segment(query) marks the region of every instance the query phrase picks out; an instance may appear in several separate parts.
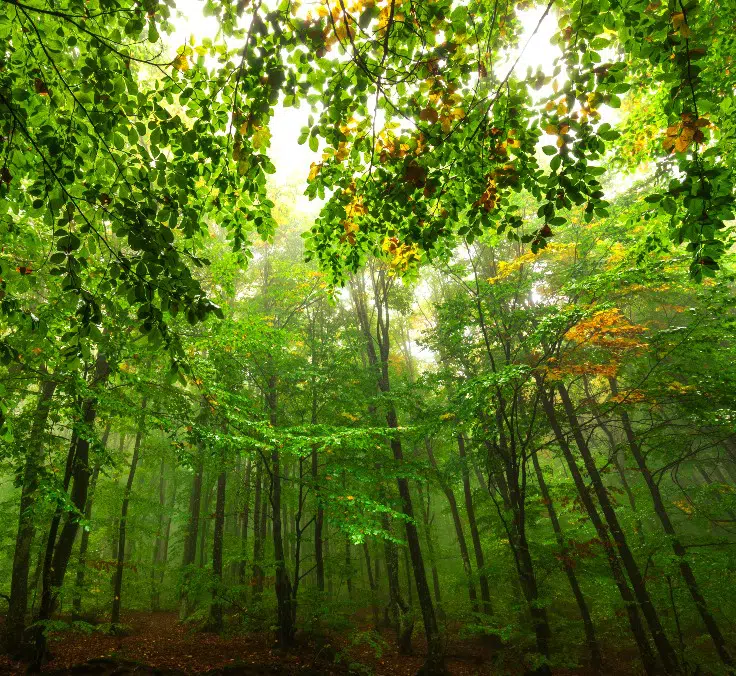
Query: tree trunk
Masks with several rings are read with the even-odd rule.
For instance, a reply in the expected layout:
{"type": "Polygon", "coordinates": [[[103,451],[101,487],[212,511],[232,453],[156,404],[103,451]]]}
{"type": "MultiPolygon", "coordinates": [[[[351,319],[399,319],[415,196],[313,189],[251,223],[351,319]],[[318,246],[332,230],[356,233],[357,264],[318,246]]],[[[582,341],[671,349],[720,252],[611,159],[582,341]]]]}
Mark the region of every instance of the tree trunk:
{"type": "Polygon", "coordinates": [[[424,505],[424,492],[421,484],[418,484],[418,490],[422,511],[425,538],[430,564],[434,596],[438,608],[438,612],[442,617],[443,613],[441,609],[441,595],[440,586],[433,540],[431,529],[434,518],[430,510],[430,503],[431,495],[429,491],[427,492],[426,509],[424,505]]]}
{"type": "MultiPolygon", "coordinates": [[[[407,517],[405,528],[419,604],[421,609],[427,643],[427,656],[421,672],[427,676],[443,675],[447,673],[444,658],[444,652],[427,578],[416,525],[408,481],[405,477],[399,476],[397,482],[402,510],[407,517]]],[[[379,349],[380,360],[378,360],[373,343],[373,338],[364,303],[359,311],[359,321],[367,338],[371,366],[377,369],[377,383],[379,391],[386,396],[390,391],[389,368],[388,370],[390,349],[389,330],[390,314],[388,300],[390,283],[384,269],[379,269],[373,279],[376,316],[376,337],[379,349]]],[[[404,464],[404,459],[401,441],[398,431],[398,420],[394,403],[389,399],[386,408],[386,426],[393,431],[390,443],[393,458],[400,466],[404,464]]]]}
{"type": "MultiPolygon", "coordinates": [[[[211,520],[210,508],[213,490],[216,486],[216,480],[207,487],[207,481],[204,481],[205,489],[204,494],[203,517],[204,520],[200,529],[199,548],[199,568],[205,568],[207,561],[207,549],[206,544],[208,539],[209,527],[211,520]]],[[[208,472],[206,479],[211,479],[208,472]]]]}
{"type": "Polygon", "coordinates": [[[120,623],[121,598],[123,577],[129,503],[139,458],[140,447],[144,431],[145,418],[146,398],[144,397],[141,404],[141,412],[139,424],[134,443],[134,447],[127,481],[123,498],[119,527],[117,559],[115,570],[111,617],[111,623],[113,627],[120,623]]]}
{"type": "MultiPolygon", "coordinates": [[[[82,594],[84,585],[86,558],[89,543],[89,539],[91,524],[82,530],[79,552],[78,563],[75,584],[75,588],[73,600],[73,618],[77,618],[81,615],[82,607],[82,594]]],[[[94,466],[93,472],[90,481],[89,493],[87,499],[85,507],[85,521],[90,524],[92,514],[92,505],[97,482],[101,468],[101,464],[98,460],[94,466]]],[[[101,448],[106,448],[111,428],[111,423],[107,422],[101,441],[101,448]]]]}
{"type": "Polygon", "coordinates": [[[195,561],[198,536],[204,468],[204,461],[201,447],[198,451],[197,466],[192,481],[189,504],[189,518],[184,543],[182,566],[183,573],[180,600],[180,609],[179,616],[182,621],[192,613],[193,604],[189,594],[188,586],[192,567],[195,561]]]}
{"type": "MultiPolygon", "coordinates": [[[[680,571],[703,622],[707,629],[722,662],[728,667],[733,667],[733,659],[729,653],[725,639],[701,592],[693,571],[686,557],[687,553],[676,532],[665,506],[658,484],[654,479],[647,465],[641,448],[636,438],[632,423],[626,410],[621,408],[620,415],[627,440],[633,456],[649,489],[655,511],[678,559],[680,571]]],[[[608,379],[614,398],[618,393],[618,385],[616,379],[612,377],[608,379]]]]}
{"type": "Polygon", "coordinates": [[[150,579],[151,583],[151,608],[152,612],[158,612],[160,609],[160,589],[158,584],[160,559],[162,554],[164,539],[163,529],[165,504],[165,461],[162,456],[160,464],[159,477],[159,506],[156,533],[154,544],[150,579]]]}
{"type": "Polygon", "coordinates": [[[252,467],[252,461],[249,457],[246,464],[244,483],[245,485],[245,490],[241,529],[241,555],[238,572],[238,580],[240,585],[244,585],[246,580],[248,532],[250,512],[251,479],[252,467]]]}
{"type": "Polygon", "coordinates": [[[312,451],[311,461],[312,477],[315,487],[316,512],[314,525],[315,570],[317,587],[320,592],[325,592],[324,556],[323,549],[323,530],[324,512],[318,488],[319,477],[318,476],[318,455],[315,447],[312,451]]]}
{"type": "Polygon", "coordinates": [[[275,566],[275,588],[277,599],[277,645],[283,649],[290,649],[293,644],[295,628],[293,623],[292,596],[291,583],[286,565],[282,531],[281,504],[280,455],[275,447],[271,455],[272,481],[271,498],[272,526],[275,566]]]}
{"type": "Polygon", "coordinates": [[[350,545],[350,541],[349,537],[345,537],[345,569],[348,598],[352,600],[353,584],[352,577],[353,573],[352,568],[352,562],[350,545]]]}
{"type": "Polygon", "coordinates": [[[365,539],[362,544],[365,560],[370,591],[371,591],[371,605],[374,628],[378,628],[380,621],[377,602],[378,587],[375,579],[371,565],[370,549],[367,541],[365,539]]]}
{"type": "Polygon", "coordinates": [[[222,631],[223,625],[222,588],[223,566],[223,542],[225,511],[226,483],[227,473],[223,469],[219,474],[217,480],[217,487],[214,528],[212,558],[213,585],[212,590],[212,599],[210,607],[209,628],[214,631],[222,631]]]}
{"type": "Polygon", "coordinates": [[[28,578],[32,545],[35,534],[36,517],[34,510],[39,484],[39,473],[43,463],[43,454],[45,431],[57,382],[53,380],[44,380],[41,384],[36,409],[34,413],[25,460],[23,472],[18,525],[13,561],[9,602],[5,631],[6,648],[11,655],[20,650],[24,638],[28,605],[28,578]]]}
{"type": "Polygon", "coordinates": [[[544,503],[547,509],[560,552],[564,569],[583,622],[590,660],[590,665],[596,672],[600,671],[602,660],[601,652],[587,603],[577,579],[566,542],[539,462],[537,453],[533,452],[532,458],[536,475],[544,503]]]}
{"type": "Polygon", "coordinates": [[[668,674],[680,674],[680,668],[675,650],[665,634],[658,615],[647,590],[643,577],[636,561],[629,547],[599,473],[596,465],[578,422],[575,411],[567,389],[560,383],[557,388],[566,414],[571,425],[574,439],[579,450],[605,518],[631,582],[638,603],[647,622],[660,658],[668,674]]]}
{"type": "Polygon", "coordinates": [[[254,511],[253,529],[254,533],[253,554],[253,570],[251,583],[254,591],[254,599],[259,600],[263,591],[263,571],[262,567],[263,551],[263,535],[261,525],[261,514],[265,509],[265,502],[262,497],[263,471],[261,460],[256,460],[254,511]]]}
{"type": "Polygon", "coordinates": [[[72,477],[74,482],[70,497],[70,501],[76,511],[68,513],[57,542],[56,538],[61,519],[61,513],[58,509],[52,521],[47,542],[42,580],[42,595],[35,635],[36,653],[32,667],[39,669],[46,656],[46,637],[44,624],[50,619],[54,610],[57,594],[63,583],[79,524],[79,515],[83,514],[86,503],[90,475],[89,464],[89,436],[92,432],[97,413],[97,402],[94,392],[105,384],[111,370],[104,354],[99,352],[95,361],[95,369],[90,388],[93,392],[92,396],[84,400],[82,407],[82,422],[84,435],[73,434],[69,450],[65,472],[64,488],[67,490],[72,477]]]}
{"type": "Polygon", "coordinates": [[[457,437],[458,450],[461,461],[462,478],[466,510],[475,556],[482,602],[484,612],[488,614],[493,613],[487,576],[484,570],[485,565],[483,552],[474,509],[470,480],[470,473],[466,453],[464,436],[461,432],[457,437]]]}
{"type": "Polygon", "coordinates": [[[650,676],[658,672],[657,665],[640,618],[637,605],[629,586],[609,534],[595,506],[557,417],[552,397],[547,397],[541,377],[535,377],[539,390],[543,409],[567,464],[579,495],[604,549],[614,579],[625,606],[631,631],[635,639],[645,671],[650,676]]]}
{"type": "Polygon", "coordinates": [[[456,498],[452,489],[440,475],[437,463],[430,442],[425,440],[425,447],[427,451],[430,462],[439,479],[441,489],[445,495],[448,502],[461,556],[464,571],[467,579],[469,598],[473,612],[478,612],[477,594],[473,578],[472,568],[468,549],[460,516],[456,498]]]}

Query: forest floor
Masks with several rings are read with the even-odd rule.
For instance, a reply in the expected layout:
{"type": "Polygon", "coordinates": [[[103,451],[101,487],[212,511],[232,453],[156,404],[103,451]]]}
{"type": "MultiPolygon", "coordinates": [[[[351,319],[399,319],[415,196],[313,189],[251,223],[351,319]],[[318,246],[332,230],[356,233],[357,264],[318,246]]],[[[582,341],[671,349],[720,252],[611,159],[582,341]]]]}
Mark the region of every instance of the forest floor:
{"type": "MultiPolygon", "coordinates": [[[[371,674],[378,676],[413,676],[421,667],[426,646],[415,631],[415,656],[400,656],[392,646],[389,631],[384,636],[386,644],[378,651],[368,643],[353,644],[343,635],[305,636],[292,654],[285,655],[274,650],[272,632],[255,632],[224,635],[202,632],[180,623],[175,613],[129,612],[122,619],[131,630],[127,635],[113,636],[100,632],[86,633],[70,631],[52,634],[49,643],[52,658],[42,670],[48,674],[74,674],[80,676],[121,676],[151,674],[166,676],[180,676],[192,674],[258,676],[274,675],[371,674]]],[[[525,673],[521,662],[503,658],[481,639],[456,639],[448,641],[447,662],[451,674],[459,676],[516,676],[525,673]]],[[[0,674],[25,674],[27,666],[0,655],[0,674]]],[[[593,672],[584,669],[554,670],[558,676],[592,676],[593,672]]],[[[620,664],[598,674],[636,674],[635,669],[620,664]]]]}

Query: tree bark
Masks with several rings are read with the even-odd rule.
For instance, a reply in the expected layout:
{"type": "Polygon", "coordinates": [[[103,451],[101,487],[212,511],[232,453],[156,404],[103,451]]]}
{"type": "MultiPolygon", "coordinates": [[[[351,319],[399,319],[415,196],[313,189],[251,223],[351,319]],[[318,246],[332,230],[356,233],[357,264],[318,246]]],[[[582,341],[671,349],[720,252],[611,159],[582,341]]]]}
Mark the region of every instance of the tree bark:
{"type": "MultiPolygon", "coordinates": [[[[644,455],[636,437],[631,420],[626,410],[621,407],[620,416],[629,447],[646,483],[650,493],[655,511],[665,532],[669,537],[673,550],[677,557],[681,574],[704,624],[710,635],[717,652],[722,662],[730,669],[734,664],[724,637],[717,622],[708,607],[689,562],[686,557],[687,553],[678,536],[667,511],[659,487],[647,465],[644,455]]],[[[615,377],[610,377],[609,381],[611,392],[614,397],[618,394],[618,385],[615,377]]]]}
{"type": "Polygon", "coordinates": [[[615,582],[625,606],[631,631],[635,639],[643,666],[649,676],[657,674],[658,668],[639,615],[637,604],[629,586],[609,534],[596,508],[564,434],[555,410],[552,396],[547,397],[541,377],[535,376],[543,409],[567,464],[579,495],[604,549],[615,582]]]}
{"type": "Polygon", "coordinates": [[[457,437],[458,450],[461,461],[461,467],[466,510],[477,567],[479,586],[480,586],[483,611],[488,614],[493,614],[488,578],[484,571],[484,556],[475,514],[470,483],[470,475],[466,453],[464,436],[461,432],[457,437]]]}
{"type": "Polygon", "coordinates": [[[158,583],[158,569],[162,552],[164,539],[163,530],[165,502],[165,461],[162,456],[160,464],[159,477],[159,505],[156,534],[154,542],[150,580],[151,580],[151,608],[152,612],[158,612],[160,609],[160,589],[158,583]]]}
{"type": "Polygon", "coordinates": [[[254,533],[252,578],[251,583],[253,587],[255,599],[260,599],[263,591],[263,571],[262,567],[263,551],[263,537],[261,525],[261,513],[266,510],[262,495],[263,475],[262,461],[256,460],[255,488],[253,529],[254,533]]]}
{"type": "Polygon", "coordinates": [[[427,491],[426,509],[424,505],[424,492],[421,484],[418,484],[418,490],[422,512],[425,540],[429,558],[435,602],[441,617],[443,613],[441,609],[441,593],[432,533],[431,531],[434,518],[430,510],[430,504],[431,494],[427,491]]]}
{"type": "Polygon", "coordinates": [[[473,573],[468,549],[460,516],[456,498],[452,489],[446,481],[440,476],[438,466],[430,443],[427,439],[425,446],[431,464],[438,477],[441,488],[448,502],[461,556],[464,571],[466,576],[470,601],[473,612],[478,612],[477,593],[473,579],[473,573]]]}
{"type": "MultiPolygon", "coordinates": [[[[79,550],[78,563],[73,601],[73,617],[78,617],[81,615],[82,607],[81,603],[84,584],[87,550],[89,545],[90,525],[82,530],[79,550]]],[[[89,493],[87,499],[85,507],[85,521],[89,524],[92,516],[92,507],[95,490],[101,468],[101,464],[98,460],[94,466],[93,472],[90,481],[89,493]]],[[[102,449],[106,448],[111,428],[111,423],[107,422],[101,441],[102,449]]]]}
{"type": "Polygon", "coordinates": [[[182,566],[183,572],[179,614],[180,620],[184,620],[190,615],[193,605],[189,592],[188,587],[192,567],[195,561],[200,515],[204,465],[203,453],[201,448],[198,449],[197,466],[192,481],[189,504],[189,516],[184,543],[182,566]]]}
{"type": "Polygon", "coordinates": [[[39,475],[43,462],[44,437],[53,397],[57,384],[55,380],[49,379],[41,383],[36,409],[34,413],[25,460],[23,472],[18,524],[13,560],[8,612],[6,620],[5,635],[6,648],[11,655],[19,651],[23,643],[26,626],[26,616],[28,608],[28,580],[31,550],[36,528],[36,516],[33,509],[36,501],[39,484],[39,475]]]}
{"type": "Polygon", "coordinates": [[[97,413],[97,402],[95,391],[104,385],[109,376],[110,369],[105,355],[100,351],[96,357],[94,373],[90,387],[92,395],[84,400],[82,407],[82,419],[83,435],[73,433],[68,455],[65,473],[64,489],[67,490],[73,476],[73,488],[70,495],[70,501],[76,512],[68,513],[57,542],[57,534],[61,519],[61,513],[58,508],[52,521],[47,542],[42,579],[42,594],[35,636],[36,653],[32,667],[39,669],[46,656],[46,636],[44,624],[52,617],[58,591],[62,586],[79,524],[79,517],[83,512],[86,502],[90,475],[89,464],[89,436],[92,432],[97,413]]]}
{"type": "Polygon", "coordinates": [[[248,532],[250,512],[251,481],[252,467],[252,460],[248,457],[246,465],[244,482],[245,486],[244,503],[243,507],[241,529],[241,555],[238,572],[239,585],[244,585],[246,580],[248,532]]]}
{"type": "Polygon", "coordinates": [[[591,481],[599,503],[632,585],[635,596],[650,629],[657,651],[668,674],[680,674],[680,667],[675,650],[664,632],[657,612],[648,593],[642,574],[628,544],[587,443],[581,429],[569,394],[564,385],[559,384],[557,388],[577,446],[591,481]]]}
{"type": "Polygon", "coordinates": [[[547,509],[560,552],[564,569],[583,622],[591,667],[596,671],[600,670],[602,663],[602,656],[587,602],[578,582],[573,565],[569,557],[569,549],[566,543],[549,490],[540,465],[537,452],[532,452],[532,458],[536,475],[544,503],[547,509]]]}
{"type": "Polygon", "coordinates": [[[111,625],[115,626],[120,623],[121,600],[127,528],[127,524],[130,498],[139,459],[141,443],[144,431],[145,419],[146,398],[144,397],[141,404],[141,411],[138,429],[135,437],[133,453],[122,503],[118,535],[118,548],[114,579],[111,619],[111,625]]]}
{"type": "MultiPolygon", "coordinates": [[[[427,676],[438,676],[447,674],[444,658],[444,651],[426,574],[408,481],[405,477],[398,476],[397,483],[402,509],[407,518],[405,528],[418,599],[422,615],[427,643],[427,656],[421,672],[427,676]]],[[[390,348],[389,328],[390,316],[388,301],[389,285],[383,269],[377,272],[378,279],[374,281],[374,291],[377,320],[376,333],[380,356],[380,376],[378,380],[378,388],[386,396],[390,391],[389,372],[388,368],[390,348]]],[[[398,432],[398,420],[394,403],[389,399],[386,408],[386,424],[393,432],[390,443],[393,458],[400,466],[404,464],[404,459],[401,439],[398,432]]]]}
{"type": "Polygon", "coordinates": [[[223,567],[223,543],[225,512],[226,484],[227,472],[223,469],[219,474],[217,480],[217,486],[212,557],[212,570],[213,576],[212,599],[210,606],[209,628],[214,631],[222,631],[223,623],[222,589],[223,567]]]}

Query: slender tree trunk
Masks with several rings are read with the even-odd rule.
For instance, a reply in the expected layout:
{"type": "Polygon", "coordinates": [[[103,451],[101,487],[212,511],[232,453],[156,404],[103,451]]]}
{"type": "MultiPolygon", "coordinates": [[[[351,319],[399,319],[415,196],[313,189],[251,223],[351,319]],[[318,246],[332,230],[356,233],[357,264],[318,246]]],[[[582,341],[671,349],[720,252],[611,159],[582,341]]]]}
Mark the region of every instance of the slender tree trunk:
{"type": "Polygon", "coordinates": [[[42,467],[45,432],[53,397],[57,384],[55,380],[45,380],[40,384],[39,396],[31,427],[23,471],[18,524],[13,561],[9,602],[5,631],[5,641],[8,652],[13,654],[20,650],[24,639],[28,606],[28,579],[31,550],[35,534],[36,517],[34,510],[39,484],[39,473],[42,467]]]}
{"type": "Polygon", "coordinates": [[[408,602],[410,606],[413,605],[413,594],[412,590],[414,586],[412,582],[412,575],[409,552],[407,548],[402,548],[403,557],[404,563],[404,568],[406,579],[406,584],[408,596],[408,602]]]}
{"type": "Polygon", "coordinates": [[[162,588],[165,578],[168,560],[168,556],[171,537],[171,530],[174,510],[176,505],[177,490],[178,486],[176,474],[174,474],[173,486],[170,492],[171,493],[169,509],[169,515],[166,521],[166,524],[163,541],[163,545],[160,557],[159,575],[157,583],[159,590],[162,588]]]}
{"type": "MultiPolygon", "coordinates": [[[[405,601],[401,593],[399,577],[399,568],[398,549],[396,543],[388,539],[384,539],[384,553],[388,583],[389,601],[387,611],[396,632],[399,654],[408,655],[412,654],[412,637],[414,622],[409,605],[405,601]]],[[[391,533],[391,525],[387,516],[382,514],[382,527],[387,533],[391,533]]]]}
{"type": "Polygon", "coordinates": [[[599,473],[596,465],[578,422],[575,411],[567,389],[560,383],[557,388],[566,414],[571,425],[574,439],[579,450],[605,518],[631,582],[635,596],[649,627],[660,658],[668,674],[680,674],[680,668],[675,650],[664,632],[657,612],[651,600],[639,567],[629,547],[599,473]]]}
{"type": "Polygon", "coordinates": [[[244,585],[246,580],[247,562],[248,529],[249,525],[250,509],[252,461],[249,457],[246,464],[244,483],[245,487],[244,502],[242,515],[241,534],[241,555],[238,572],[239,585],[244,585]]]}
{"type": "MultiPolygon", "coordinates": [[[[213,490],[216,488],[216,478],[211,485],[207,486],[207,481],[205,481],[204,501],[203,510],[203,522],[200,529],[199,548],[199,568],[205,568],[207,561],[207,543],[209,532],[209,527],[211,520],[210,508],[213,490]]],[[[211,479],[209,472],[206,476],[207,480],[211,479]]]]}
{"type": "Polygon", "coordinates": [[[90,388],[94,393],[84,401],[82,408],[82,424],[84,428],[84,435],[74,434],[68,455],[64,486],[67,491],[72,476],[74,484],[69,499],[76,512],[69,511],[57,541],[56,537],[61,520],[61,514],[58,509],[52,521],[48,537],[44,565],[41,603],[37,620],[38,628],[35,633],[36,655],[32,666],[39,669],[46,656],[46,636],[43,624],[51,618],[54,608],[57,594],[63,583],[77,532],[79,521],[78,516],[83,513],[86,502],[90,475],[89,462],[89,436],[92,432],[97,414],[97,402],[94,392],[104,385],[109,376],[110,370],[105,354],[99,352],[95,361],[95,369],[90,388]]]}
{"type": "MultiPolygon", "coordinates": [[[[728,667],[733,667],[733,659],[728,650],[726,642],[718,624],[709,609],[706,601],[701,591],[687,557],[687,553],[676,532],[665,506],[659,487],[647,465],[643,452],[636,438],[632,423],[627,411],[621,407],[620,415],[624,430],[630,449],[650,492],[655,512],[659,519],[665,532],[669,538],[674,552],[678,558],[680,571],[702,620],[708,631],[721,660],[728,667]]],[[[618,395],[618,385],[616,379],[612,377],[609,382],[613,396],[618,395]]]]}
{"type": "Polygon", "coordinates": [[[470,474],[466,452],[464,436],[461,432],[457,437],[458,450],[461,461],[461,467],[466,510],[476,562],[483,609],[485,613],[491,614],[493,612],[490,596],[490,590],[487,576],[485,572],[484,556],[473,503],[470,481],[470,474]]]}
{"type": "Polygon", "coordinates": [[[538,455],[534,451],[532,458],[536,475],[544,503],[547,509],[560,552],[564,569],[583,622],[590,660],[590,665],[594,670],[599,671],[602,664],[602,658],[599,644],[596,636],[594,627],[586,600],[578,582],[560,524],[539,462],[538,455]]]}
{"type": "Polygon", "coordinates": [[[321,501],[321,497],[318,488],[319,477],[318,476],[318,455],[315,447],[312,451],[311,461],[312,477],[315,487],[316,512],[314,524],[314,540],[315,562],[315,570],[317,587],[320,592],[325,592],[324,554],[323,551],[323,531],[324,511],[321,501]]]}
{"type": "Polygon", "coordinates": [[[128,513],[131,494],[139,458],[140,447],[144,431],[146,401],[145,396],[142,401],[140,420],[134,443],[133,454],[122,503],[118,540],[118,553],[115,570],[111,617],[111,625],[115,626],[120,623],[121,600],[127,528],[128,513]]]}
{"type": "MultiPolygon", "coordinates": [[[[319,480],[319,470],[317,446],[315,444],[312,449],[311,458],[311,473],[314,490],[316,506],[316,511],[314,523],[314,540],[315,562],[315,571],[317,587],[320,592],[324,592],[325,588],[324,562],[323,545],[323,537],[322,533],[323,529],[324,511],[321,500],[319,480]]],[[[311,422],[312,426],[317,424],[317,398],[316,387],[313,387],[311,422]]]]}
{"type": "Polygon", "coordinates": [[[641,543],[644,544],[644,534],[642,521],[639,516],[635,497],[626,475],[624,463],[622,459],[622,454],[619,450],[615,437],[609,426],[605,421],[598,408],[594,395],[591,393],[587,376],[583,376],[583,384],[586,396],[592,409],[596,422],[608,439],[611,451],[611,455],[625,493],[632,511],[635,515],[635,529],[641,543]]]}
{"type": "MultiPolygon", "coordinates": [[[[282,461],[278,447],[274,446],[271,453],[271,469],[270,478],[271,482],[270,499],[272,518],[272,537],[274,549],[275,569],[275,589],[277,600],[277,643],[280,648],[287,650],[292,647],[295,633],[294,619],[295,615],[294,602],[292,594],[292,585],[286,563],[286,554],[284,544],[282,516],[282,461]]],[[[277,427],[277,378],[273,374],[269,379],[267,400],[271,425],[277,427]]]]}
{"type": "Polygon", "coordinates": [[[612,574],[626,609],[631,631],[635,639],[645,671],[650,676],[658,672],[657,665],[640,618],[637,605],[629,586],[609,534],[596,508],[559,422],[552,397],[546,394],[541,377],[536,377],[543,409],[569,468],[578,493],[605,551],[612,574]]]}
{"type": "MultiPolygon", "coordinates": [[[[82,530],[80,542],[78,562],[75,584],[75,588],[73,600],[73,618],[77,618],[81,615],[82,607],[82,593],[84,588],[84,584],[86,561],[86,557],[89,544],[90,525],[82,530]]],[[[92,507],[95,490],[101,468],[101,464],[98,460],[95,464],[90,481],[89,491],[85,507],[85,521],[90,524],[92,513],[92,507]]],[[[101,448],[106,448],[111,428],[111,423],[107,422],[101,441],[101,448]]]]}
{"type": "Polygon", "coordinates": [[[370,549],[367,541],[365,539],[362,544],[364,555],[370,591],[371,591],[371,605],[374,628],[378,628],[380,621],[377,600],[378,587],[375,579],[371,565],[370,549]]]}
{"type": "Polygon", "coordinates": [[[353,582],[352,577],[353,573],[352,566],[352,561],[349,537],[345,537],[345,569],[348,598],[352,600],[353,586],[353,582]]]}
{"type": "Polygon", "coordinates": [[[165,461],[162,456],[160,464],[159,477],[159,507],[156,533],[153,550],[151,572],[150,576],[151,586],[151,608],[152,612],[158,612],[160,609],[160,589],[158,583],[158,570],[162,553],[164,540],[163,527],[164,521],[165,499],[165,461]]]}
{"type": "Polygon", "coordinates": [[[222,589],[223,567],[223,543],[225,512],[226,486],[227,472],[223,469],[219,474],[217,480],[217,486],[212,555],[212,568],[213,576],[212,599],[210,607],[209,627],[214,631],[220,632],[223,627],[222,589]]]}
{"type": "Polygon", "coordinates": [[[203,452],[199,447],[196,469],[192,479],[189,503],[189,516],[184,543],[182,566],[183,573],[182,578],[182,585],[180,597],[180,609],[179,616],[182,621],[192,613],[193,604],[188,587],[192,568],[195,561],[199,526],[204,467],[203,452]]]}
{"type": "Polygon", "coordinates": [[[477,593],[474,582],[471,562],[457,503],[456,498],[452,489],[440,475],[437,463],[430,443],[426,440],[425,444],[430,462],[435,472],[439,476],[440,486],[444,493],[448,502],[461,556],[464,571],[466,576],[470,601],[473,612],[478,612],[477,593]]]}
{"type": "MultiPolygon", "coordinates": [[[[506,526],[522,591],[527,604],[534,628],[537,650],[544,658],[549,659],[549,644],[551,632],[546,611],[540,604],[538,585],[526,533],[525,489],[526,481],[523,465],[521,469],[512,461],[507,463],[506,473],[510,502],[510,510],[513,516],[511,524],[506,526]]],[[[542,676],[547,676],[552,673],[546,662],[533,672],[542,676]]],[[[502,455],[507,458],[513,457],[507,452],[502,455]]]]}
{"type": "MultiPolygon", "coordinates": [[[[444,676],[447,672],[444,659],[444,650],[428,583],[416,525],[408,481],[405,477],[400,476],[396,479],[403,513],[408,517],[405,523],[405,528],[418,599],[422,615],[427,643],[427,656],[421,672],[427,676],[444,676]]],[[[377,368],[377,385],[382,394],[387,395],[390,391],[390,384],[388,367],[390,350],[389,333],[390,314],[388,300],[390,282],[388,281],[385,271],[381,269],[374,280],[374,292],[376,316],[376,336],[381,360],[377,360],[371,331],[367,319],[364,305],[358,321],[367,328],[369,350],[373,355],[370,361],[373,368],[377,368]]],[[[399,465],[403,465],[404,459],[401,441],[398,431],[398,420],[394,404],[389,400],[386,409],[386,426],[393,431],[390,443],[393,458],[399,465]]]]}
{"type": "Polygon", "coordinates": [[[254,533],[253,554],[253,570],[251,583],[254,591],[254,599],[260,600],[263,590],[263,570],[262,566],[263,554],[263,537],[261,525],[261,514],[265,509],[265,502],[262,497],[262,488],[263,480],[262,461],[257,459],[256,464],[255,487],[253,529],[254,533]]]}
{"type": "Polygon", "coordinates": [[[432,579],[434,596],[438,609],[438,613],[442,616],[443,612],[441,609],[441,593],[432,533],[433,516],[430,511],[430,504],[431,494],[427,491],[426,509],[424,505],[424,492],[421,484],[418,484],[418,490],[422,511],[425,538],[430,564],[432,579]]]}
{"type": "Polygon", "coordinates": [[[277,599],[277,643],[281,649],[290,649],[293,644],[295,628],[293,624],[292,597],[291,583],[286,565],[283,543],[282,528],[281,503],[282,497],[281,493],[282,487],[280,477],[280,453],[275,447],[271,456],[272,478],[271,500],[272,522],[272,532],[274,549],[275,569],[275,587],[277,599]]]}

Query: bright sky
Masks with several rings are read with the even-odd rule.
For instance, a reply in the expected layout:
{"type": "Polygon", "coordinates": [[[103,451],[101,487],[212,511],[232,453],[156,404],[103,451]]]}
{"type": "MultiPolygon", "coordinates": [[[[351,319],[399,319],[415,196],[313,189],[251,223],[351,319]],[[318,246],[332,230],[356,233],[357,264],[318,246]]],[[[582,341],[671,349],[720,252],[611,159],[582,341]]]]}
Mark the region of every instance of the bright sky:
{"type": "MultiPolygon", "coordinates": [[[[278,185],[305,181],[311,163],[319,160],[322,154],[311,152],[306,144],[301,146],[296,142],[301,129],[306,123],[309,114],[308,105],[299,109],[278,107],[271,125],[272,136],[269,154],[277,170],[273,180],[278,185]]],[[[536,35],[532,35],[545,8],[539,7],[520,13],[524,31],[520,43],[520,50],[526,46],[516,67],[517,72],[523,72],[530,66],[534,71],[540,66],[545,73],[551,74],[552,64],[559,51],[549,43],[556,26],[555,16],[547,16],[536,35]]],[[[193,38],[199,43],[205,38],[215,39],[218,28],[217,20],[213,17],[205,17],[202,13],[204,3],[200,0],[176,0],[176,11],[183,16],[172,19],[176,31],[167,39],[173,50],[193,38]]],[[[503,77],[518,56],[518,52],[509,55],[506,62],[498,65],[498,77],[503,77]]],[[[316,213],[320,205],[305,198],[297,206],[309,213],[316,213]]]]}
{"type": "MultiPolygon", "coordinates": [[[[276,168],[276,173],[272,179],[276,186],[290,184],[303,184],[309,172],[310,164],[320,159],[322,153],[312,153],[306,144],[300,146],[297,141],[301,129],[307,122],[309,107],[305,105],[301,109],[277,107],[271,126],[272,137],[269,154],[276,168]]],[[[556,28],[556,18],[551,15],[546,17],[534,34],[544,10],[541,6],[519,13],[524,29],[518,49],[497,65],[497,77],[504,77],[517,59],[516,72],[524,72],[530,67],[534,72],[540,67],[545,74],[551,75],[554,62],[560,51],[549,43],[556,28]]],[[[216,19],[202,15],[203,2],[199,0],[177,0],[176,8],[183,15],[172,20],[177,30],[168,38],[172,51],[193,38],[198,44],[205,38],[215,39],[218,28],[216,19]]],[[[316,216],[321,206],[320,200],[310,201],[302,195],[295,206],[303,213],[316,216]]],[[[431,352],[421,347],[414,338],[411,342],[415,359],[427,362],[432,361],[434,356],[431,352]]],[[[535,94],[541,98],[549,94],[552,90],[550,85],[535,94]]],[[[417,298],[426,297],[427,288],[417,290],[417,298]]]]}

